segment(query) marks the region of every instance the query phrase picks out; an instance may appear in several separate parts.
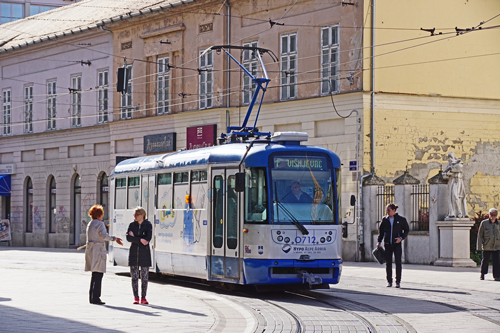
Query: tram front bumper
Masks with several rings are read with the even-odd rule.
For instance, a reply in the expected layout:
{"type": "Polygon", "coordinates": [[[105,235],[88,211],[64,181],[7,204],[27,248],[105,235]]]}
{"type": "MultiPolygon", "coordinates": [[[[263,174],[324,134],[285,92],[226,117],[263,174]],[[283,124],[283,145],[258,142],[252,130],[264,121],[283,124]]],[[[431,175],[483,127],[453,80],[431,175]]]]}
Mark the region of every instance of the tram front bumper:
{"type": "Polygon", "coordinates": [[[324,260],[326,259],[316,260],[270,259],[243,259],[243,268],[245,280],[245,284],[280,284],[284,283],[305,284],[321,280],[323,284],[335,284],[339,282],[342,265],[342,259],[324,260]],[[303,278],[309,276],[309,279],[303,278]]]}

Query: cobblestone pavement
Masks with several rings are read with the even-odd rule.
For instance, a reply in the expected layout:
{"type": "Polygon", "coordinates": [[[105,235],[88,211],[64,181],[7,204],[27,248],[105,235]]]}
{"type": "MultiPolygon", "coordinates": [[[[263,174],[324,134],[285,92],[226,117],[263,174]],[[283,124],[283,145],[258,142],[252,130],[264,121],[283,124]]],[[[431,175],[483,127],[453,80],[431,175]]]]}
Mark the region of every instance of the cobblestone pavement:
{"type": "Polygon", "coordinates": [[[492,280],[491,273],[484,282],[479,280],[479,269],[442,268],[430,266],[404,265],[402,289],[385,288],[384,267],[373,263],[345,263],[340,284],[331,286],[331,290],[262,294],[218,291],[212,288],[161,279],[152,279],[148,289],[149,305],[133,305],[131,286],[126,267],[114,267],[108,264],[108,272],[104,275],[102,298],[106,306],[88,305],[89,273],[83,271],[83,252],[65,249],[15,248],[0,246],[0,311],[1,317],[0,332],[135,332],[140,329],[154,332],[396,332],[500,332],[500,283],[492,280]]]}

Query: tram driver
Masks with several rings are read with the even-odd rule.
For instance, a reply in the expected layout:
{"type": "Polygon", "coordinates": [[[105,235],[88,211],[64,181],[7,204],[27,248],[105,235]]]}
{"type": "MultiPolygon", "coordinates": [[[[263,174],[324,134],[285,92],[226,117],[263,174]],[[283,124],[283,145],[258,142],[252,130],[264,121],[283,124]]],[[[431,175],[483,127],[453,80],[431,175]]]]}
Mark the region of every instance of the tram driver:
{"type": "Polygon", "coordinates": [[[306,193],[301,190],[301,183],[295,181],[291,183],[291,190],[283,199],[284,202],[291,203],[312,203],[313,201],[312,197],[310,196],[306,193]]]}

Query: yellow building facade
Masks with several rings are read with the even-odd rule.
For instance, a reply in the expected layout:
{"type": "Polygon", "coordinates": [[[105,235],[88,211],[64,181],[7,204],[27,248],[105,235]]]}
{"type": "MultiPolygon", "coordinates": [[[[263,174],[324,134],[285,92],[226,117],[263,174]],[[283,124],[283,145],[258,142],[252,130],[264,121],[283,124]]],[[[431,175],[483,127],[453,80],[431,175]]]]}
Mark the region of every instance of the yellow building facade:
{"type": "Polygon", "coordinates": [[[364,56],[363,89],[365,93],[374,92],[373,111],[371,102],[364,107],[364,124],[363,165],[365,172],[375,171],[376,175],[389,183],[406,170],[423,183],[447,165],[448,152],[454,152],[456,156],[464,161],[464,181],[466,189],[469,215],[500,205],[499,189],[500,163],[500,133],[497,128],[500,123],[500,43],[500,15],[500,2],[488,0],[468,1],[374,1],[365,1],[364,8],[367,24],[364,30],[364,56]],[[375,19],[372,27],[373,11],[375,19]]]}

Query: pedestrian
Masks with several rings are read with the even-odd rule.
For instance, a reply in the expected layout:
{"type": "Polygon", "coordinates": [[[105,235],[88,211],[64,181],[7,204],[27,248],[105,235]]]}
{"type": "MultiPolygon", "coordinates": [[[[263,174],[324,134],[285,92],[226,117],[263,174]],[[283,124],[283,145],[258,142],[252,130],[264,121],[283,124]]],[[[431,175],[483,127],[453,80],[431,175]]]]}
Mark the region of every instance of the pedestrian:
{"type": "Polygon", "coordinates": [[[490,259],[492,257],[493,265],[493,277],[495,281],[500,281],[500,223],[497,218],[498,214],[498,210],[492,207],[489,211],[489,218],[482,221],[479,228],[477,236],[477,250],[482,250],[481,272],[480,279],[484,281],[484,275],[488,273],[488,267],[490,259]]]}
{"type": "Polygon", "coordinates": [[[128,265],[130,266],[130,272],[132,280],[132,288],[134,296],[134,300],[133,304],[139,304],[138,279],[141,278],[141,304],[149,304],[146,297],[148,282],[149,269],[151,265],[151,255],[149,243],[152,238],[152,225],[146,218],[146,211],[141,207],[137,207],[134,211],[134,222],[130,223],[127,232],[126,238],[131,244],[129,251],[128,265]]]}
{"type": "Polygon", "coordinates": [[[393,203],[389,203],[386,208],[386,216],[384,216],[380,224],[379,230],[377,247],[380,247],[382,240],[384,240],[386,267],[387,287],[392,287],[392,259],[394,253],[394,257],[396,266],[396,288],[400,288],[402,269],[402,242],[407,236],[409,232],[409,227],[406,218],[396,213],[398,206],[393,203]]]}
{"type": "Polygon", "coordinates": [[[100,298],[101,294],[101,288],[103,275],[106,271],[106,259],[107,255],[105,241],[116,241],[119,245],[123,245],[122,239],[114,236],[110,236],[107,232],[103,220],[104,213],[102,205],[95,205],[90,208],[88,213],[92,221],[87,225],[86,234],[87,239],[85,255],[85,271],[91,271],[92,273],[89,294],[89,300],[91,304],[104,305],[100,298]]]}

